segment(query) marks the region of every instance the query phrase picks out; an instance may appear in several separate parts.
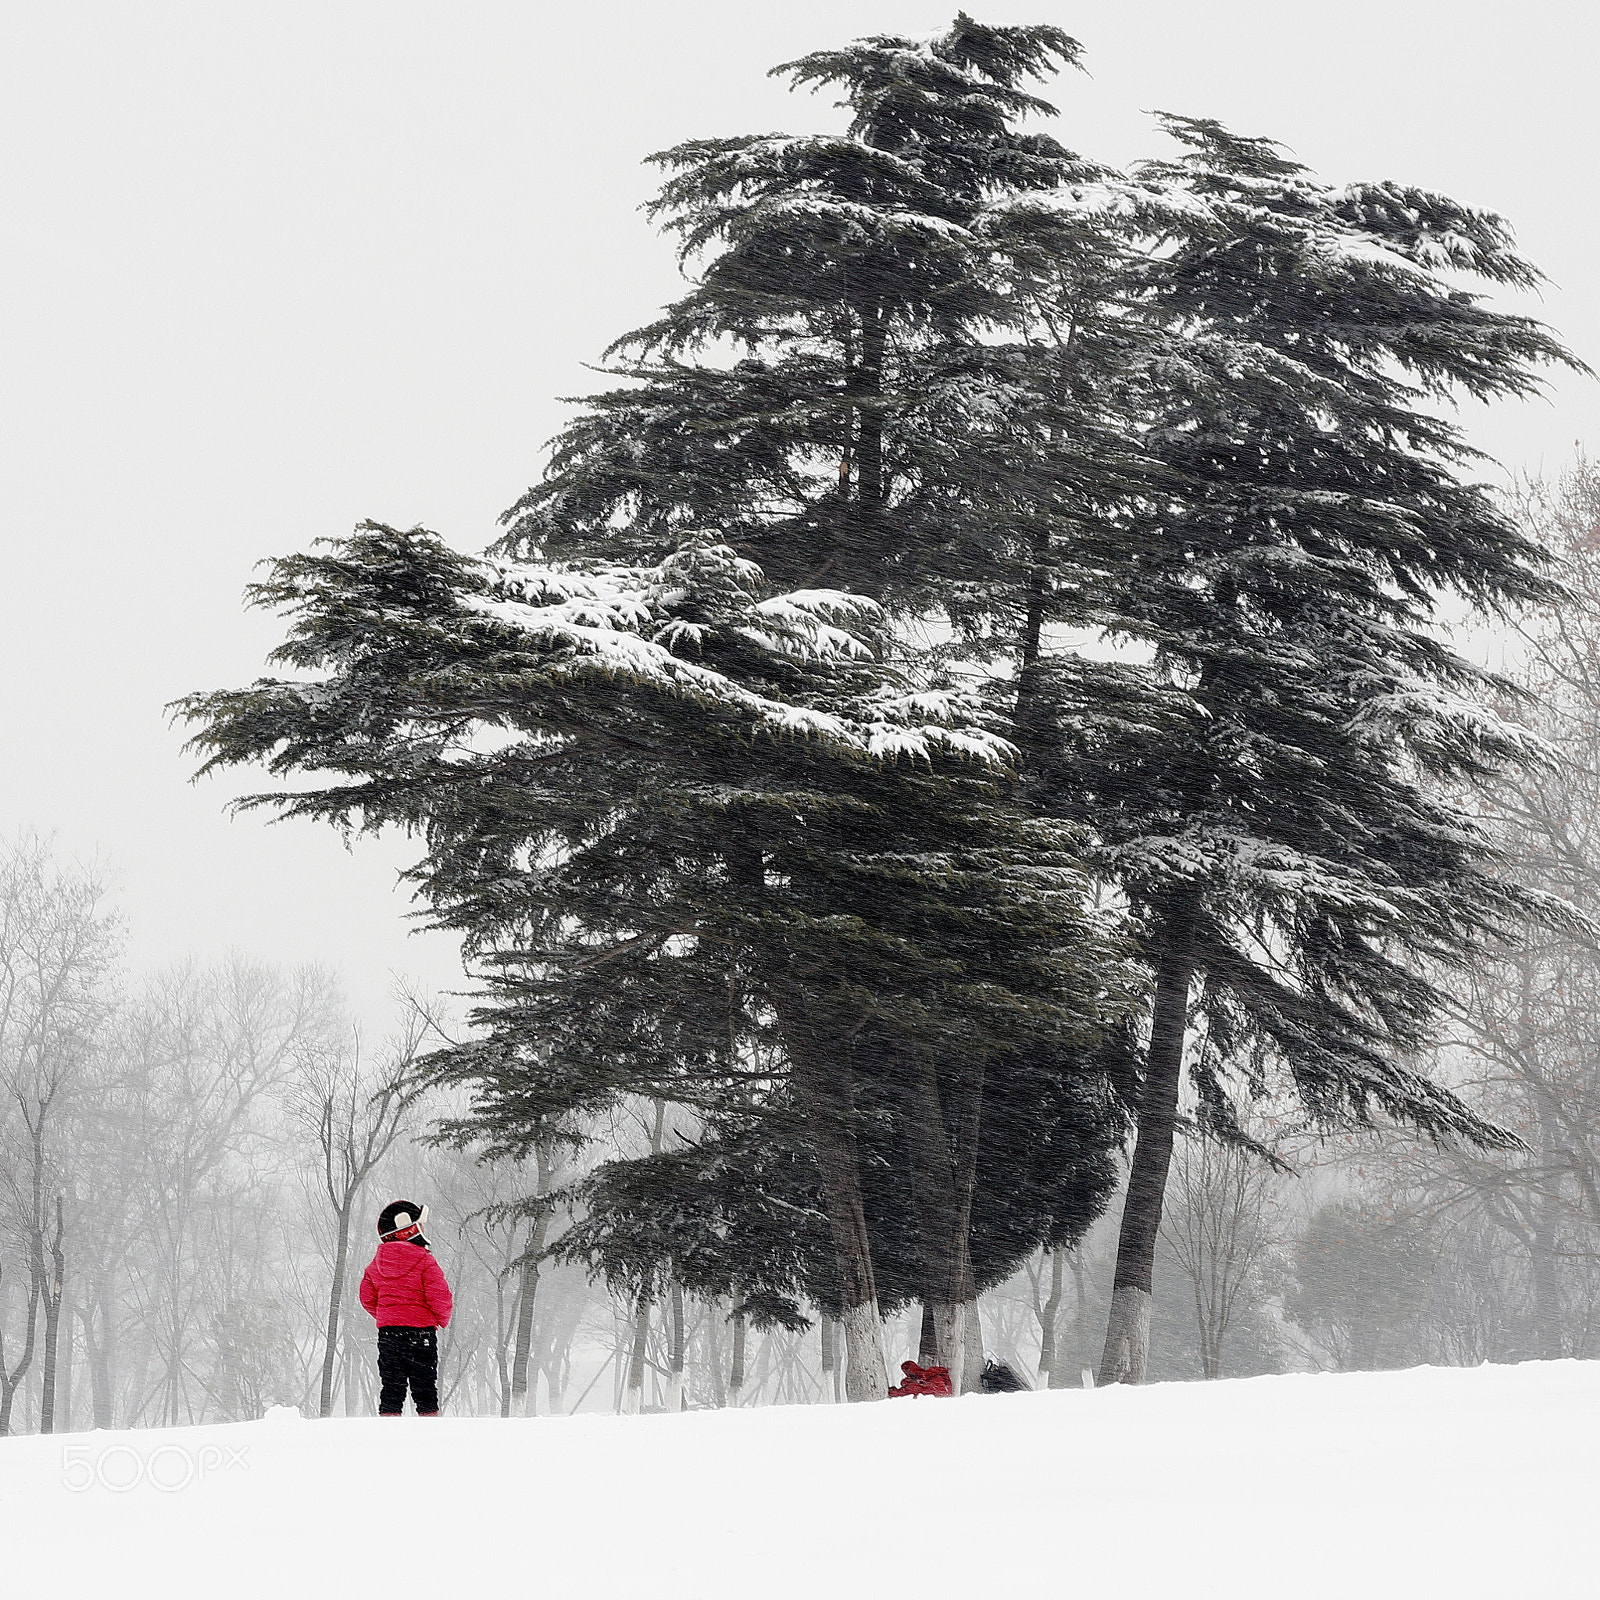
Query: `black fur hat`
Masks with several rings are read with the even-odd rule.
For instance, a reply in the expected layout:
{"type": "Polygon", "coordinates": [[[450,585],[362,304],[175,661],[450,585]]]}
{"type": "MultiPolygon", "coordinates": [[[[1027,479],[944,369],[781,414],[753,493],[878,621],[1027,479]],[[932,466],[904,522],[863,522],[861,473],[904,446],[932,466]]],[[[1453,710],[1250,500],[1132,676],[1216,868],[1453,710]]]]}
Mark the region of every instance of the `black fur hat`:
{"type": "Polygon", "coordinates": [[[409,1241],[426,1244],[423,1234],[428,1214],[427,1206],[406,1200],[395,1200],[385,1206],[380,1213],[377,1226],[382,1241],[409,1241]]]}

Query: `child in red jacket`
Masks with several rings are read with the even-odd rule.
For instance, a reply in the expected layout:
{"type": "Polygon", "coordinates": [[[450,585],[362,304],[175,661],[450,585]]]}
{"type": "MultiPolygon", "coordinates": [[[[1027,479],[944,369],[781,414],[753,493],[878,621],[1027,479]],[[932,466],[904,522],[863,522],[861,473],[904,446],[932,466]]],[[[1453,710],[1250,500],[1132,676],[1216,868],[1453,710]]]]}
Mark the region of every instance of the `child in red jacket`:
{"type": "Polygon", "coordinates": [[[401,1415],[409,1385],[418,1415],[438,1415],[436,1329],[447,1326],[453,1307],[451,1291],[423,1233],[428,1208],[400,1199],[384,1207],[378,1221],[380,1244],[360,1283],[360,1301],[378,1324],[379,1415],[401,1415]]]}

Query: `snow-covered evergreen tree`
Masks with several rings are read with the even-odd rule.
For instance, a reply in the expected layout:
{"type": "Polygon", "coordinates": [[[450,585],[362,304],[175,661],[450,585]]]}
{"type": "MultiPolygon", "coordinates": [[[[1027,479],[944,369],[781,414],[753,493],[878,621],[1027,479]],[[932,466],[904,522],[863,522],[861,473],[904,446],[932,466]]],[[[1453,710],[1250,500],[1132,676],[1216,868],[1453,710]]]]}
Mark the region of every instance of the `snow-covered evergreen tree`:
{"type": "Polygon", "coordinates": [[[1188,148],[1177,161],[1146,164],[1133,180],[1163,194],[1168,223],[1150,245],[1141,309],[1179,345],[1147,369],[1152,385],[1144,450],[1167,470],[1167,488],[1137,507],[1136,536],[1097,598],[1100,626],[1153,661],[1122,673],[1130,715],[1081,699],[1074,673],[1054,701],[1060,759],[1035,761],[1035,793],[1054,814],[1092,818],[1108,869],[1132,903],[1153,985],[1150,1031],[1102,1382],[1143,1376],[1151,1270],[1193,1002],[1205,1009],[1204,1047],[1188,1061],[1206,1122],[1225,1135],[1235,1129],[1228,1091],[1252,1092],[1279,1065],[1311,1114],[1326,1125],[1383,1113],[1438,1136],[1493,1141],[1502,1136],[1411,1065],[1440,999],[1424,972],[1456,961],[1521,908],[1459,788],[1524,755],[1524,740],[1482,707],[1487,677],[1448,647],[1439,623],[1443,594],[1493,615],[1549,594],[1541,556],[1470,474],[1475,459],[1438,405],[1456,392],[1483,399],[1531,392],[1536,365],[1566,357],[1540,325],[1490,308],[1456,285],[1463,276],[1521,288],[1537,281],[1499,219],[1393,183],[1327,187],[1262,140],[1239,138],[1213,123],[1166,117],[1165,128],[1188,148]]]}
{"type": "MultiPolygon", "coordinates": [[[[1084,528],[1139,475],[1119,409],[1138,325],[1122,326],[1125,218],[1084,198],[1112,177],[1016,119],[1053,110],[1024,86],[1079,49],[1055,28],[989,28],[966,17],[932,38],[874,37],[779,68],[799,84],[837,85],[852,119],[843,134],[698,140],[657,157],[672,173],[655,208],[699,270],[692,292],[616,348],[626,385],[593,399],[558,443],[549,474],[510,512],[506,552],[656,560],[683,538],[716,534],[785,584],[832,583],[880,601],[896,624],[890,654],[915,674],[953,652],[971,661],[1012,649],[1019,632],[1044,626],[1043,575],[1055,558],[1048,529],[1069,518],[1084,528]]],[[[916,1199],[925,1298],[934,1308],[939,1359],[959,1373],[975,1310],[968,1241],[985,1090],[982,1050],[918,1060],[905,1041],[854,1033],[853,1054],[878,1086],[888,1084],[916,1199]]]]}

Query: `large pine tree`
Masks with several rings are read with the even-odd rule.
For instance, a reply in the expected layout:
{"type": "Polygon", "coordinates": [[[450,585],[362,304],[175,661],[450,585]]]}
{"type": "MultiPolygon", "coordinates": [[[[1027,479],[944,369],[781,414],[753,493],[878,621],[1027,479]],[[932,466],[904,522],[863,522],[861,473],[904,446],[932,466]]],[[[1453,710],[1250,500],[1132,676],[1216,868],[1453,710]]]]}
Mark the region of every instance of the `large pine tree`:
{"type": "MultiPolygon", "coordinates": [[[[882,1392],[875,1286],[855,1132],[870,1109],[889,1116],[901,1139],[923,1298],[934,1310],[938,1355],[957,1372],[974,1338],[976,1281],[969,1244],[987,1095],[994,1109],[1066,1077],[1088,1081],[1085,1142],[1110,1136],[1094,1032],[1117,1007],[1118,963],[1081,912],[1085,886],[1061,831],[1027,825],[1008,802],[993,740],[951,731],[952,701],[937,688],[940,649],[911,648],[919,627],[940,614],[977,639],[1040,564],[1019,512],[1127,470],[1105,392],[1115,391],[1115,345],[1076,307],[1064,341],[1029,341],[1023,312],[1060,296],[1066,257],[1097,260],[1097,220],[1018,203],[1101,175],[1044,135],[1017,131],[1016,116],[1050,109],[1022,85],[1078,48],[1053,28],[988,29],[964,17],[937,39],[876,38],[784,68],[796,82],[840,85],[852,120],[844,134],[695,142],[659,158],[672,170],[658,210],[702,269],[693,289],[655,325],[621,342],[623,386],[592,401],[558,444],[546,479],[514,508],[501,553],[530,570],[492,580],[466,567],[432,584],[444,552],[432,541],[371,528],[328,560],[282,567],[260,598],[304,609],[294,664],[332,673],[337,707],[397,695],[411,713],[361,750],[364,793],[308,796],[302,808],[425,829],[430,850],[418,878],[442,922],[461,931],[491,978],[485,1040],[437,1064],[484,1090],[474,1133],[522,1149],[549,1121],[632,1092],[685,1100],[715,1114],[781,1060],[785,1094],[804,1116],[835,1243],[838,1297],[851,1347],[851,1393],[882,1392]],[[611,660],[616,706],[545,704],[532,675],[524,707],[480,631],[461,631],[457,612],[486,584],[613,586],[619,562],[670,659],[705,658],[764,703],[830,709],[800,721],[813,743],[741,749],[694,726],[657,738],[703,689],[686,675],[663,702],[658,660],[643,677],[611,660]],[[394,648],[368,591],[390,561],[410,607],[438,606],[429,637],[453,641],[442,658],[394,648]],[[864,618],[868,596],[900,625],[872,628],[869,664],[851,660],[853,639],[819,618],[864,618]],[[483,721],[533,737],[480,763],[455,746],[483,721]],[[744,593],[755,559],[788,599],[744,593]],[[355,656],[339,656],[352,613],[367,619],[355,656]],[[1056,441],[1049,474],[1030,459],[1038,437],[1056,441]],[[838,742],[837,725],[876,730],[838,742]]],[[[349,759],[299,742],[255,697],[197,704],[219,760],[279,747],[281,771],[349,759]]],[[[1040,1238],[1066,1236],[1047,1206],[1033,1209],[1040,1238]]],[[[368,738],[359,721],[331,736],[368,738]]]]}
{"type": "Polygon", "coordinates": [[[1054,758],[1035,745],[1034,793],[1048,811],[1093,820],[1108,872],[1128,896],[1153,988],[1148,1041],[1102,1381],[1143,1377],[1154,1249],[1186,1058],[1202,1124],[1234,1135],[1233,1097],[1261,1091],[1273,1066],[1324,1126],[1385,1114],[1437,1136],[1493,1141],[1502,1136],[1412,1065],[1441,998],[1426,974],[1456,962],[1522,911],[1462,790],[1523,754],[1521,738],[1482,708],[1492,679],[1448,647],[1440,621],[1444,595],[1494,615],[1550,594],[1541,556],[1471,473],[1476,460],[1440,407],[1454,393],[1483,399],[1531,392],[1538,364],[1567,358],[1545,329],[1462,291],[1463,276],[1520,288],[1537,281],[1498,218],[1395,184],[1322,185],[1266,141],[1236,137],[1214,123],[1165,118],[1184,155],[1137,170],[1134,182],[1166,196],[1137,295],[1141,314],[1185,353],[1152,366],[1143,451],[1166,471],[1165,485],[1132,507],[1135,537],[1091,604],[1103,629],[1152,665],[1123,673],[1131,715],[1119,720],[1081,696],[1081,673],[1062,672],[1054,758]]]}
{"type": "MultiPolygon", "coordinates": [[[[842,134],[697,140],[655,158],[671,172],[655,210],[698,271],[692,292],[614,348],[624,385],[593,399],[559,441],[547,476],[509,513],[506,553],[657,560],[680,539],[716,533],[786,585],[836,584],[880,602],[893,622],[892,660],[916,677],[950,655],[975,664],[1042,634],[1051,522],[1073,520],[1082,548],[1107,531],[1103,510],[1142,480],[1123,420],[1131,351],[1143,336],[1118,303],[1126,265],[1112,238],[1127,229],[1081,196],[1110,176],[1016,119],[1054,110],[1025,85],[1078,53],[1077,44],[1053,28],[989,28],[963,16],[936,38],[874,37],[776,69],[800,84],[837,86],[851,120],[842,134]]],[[[904,1137],[937,1356],[957,1373],[979,1342],[968,1243],[989,1051],[919,1049],[909,1028],[851,1031],[852,1080],[838,1113],[848,1116],[861,1074],[890,1095],[904,1137]]]]}

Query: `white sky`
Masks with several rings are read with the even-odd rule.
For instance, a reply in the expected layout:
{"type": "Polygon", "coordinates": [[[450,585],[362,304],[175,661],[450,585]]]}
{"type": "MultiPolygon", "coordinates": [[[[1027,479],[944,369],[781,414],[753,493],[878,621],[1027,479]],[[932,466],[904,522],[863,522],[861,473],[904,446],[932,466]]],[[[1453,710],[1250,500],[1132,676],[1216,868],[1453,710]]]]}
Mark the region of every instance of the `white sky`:
{"type": "MultiPolygon", "coordinates": [[[[226,819],[222,803],[249,783],[194,785],[162,705],[190,689],[240,685],[258,674],[278,626],[238,603],[253,562],[347,530],[361,517],[432,526],[466,549],[487,543],[497,515],[535,477],[567,396],[592,383],[582,365],[677,291],[670,248],[636,214],[655,182],[640,157],[687,137],[832,125],[826,101],[786,95],[767,67],[866,32],[933,30],[954,13],[936,4],[675,0],[666,4],[419,3],[11,0],[0,8],[0,832],[30,823],[115,864],[138,958],[154,962],[239,948],[277,961],[323,960],[340,967],[361,1010],[380,1015],[391,970],[448,986],[459,971],[447,941],[406,935],[394,877],[406,844],[365,843],[348,855],[329,829],[226,819]]],[[[1598,365],[1596,20],[1585,3],[1183,1],[966,4],[985,21],[1054,21],[1085,42],[1090,75],[1057,80],[1060,137],[1083,152],[1120,163],[1157,148],[1141,113],[1155,108],[1209,116],[1283,141],[1326,178],[1385,177],[1430,186],[1507,214],[1553,285],[1536,311],[1598,365]]],[[[1600,447],[1600,383],[1562,379],[1552,402],[1473,416],[1473,437],[1512,467],[1560,467],[1577,441],[1600,447]]]]}

